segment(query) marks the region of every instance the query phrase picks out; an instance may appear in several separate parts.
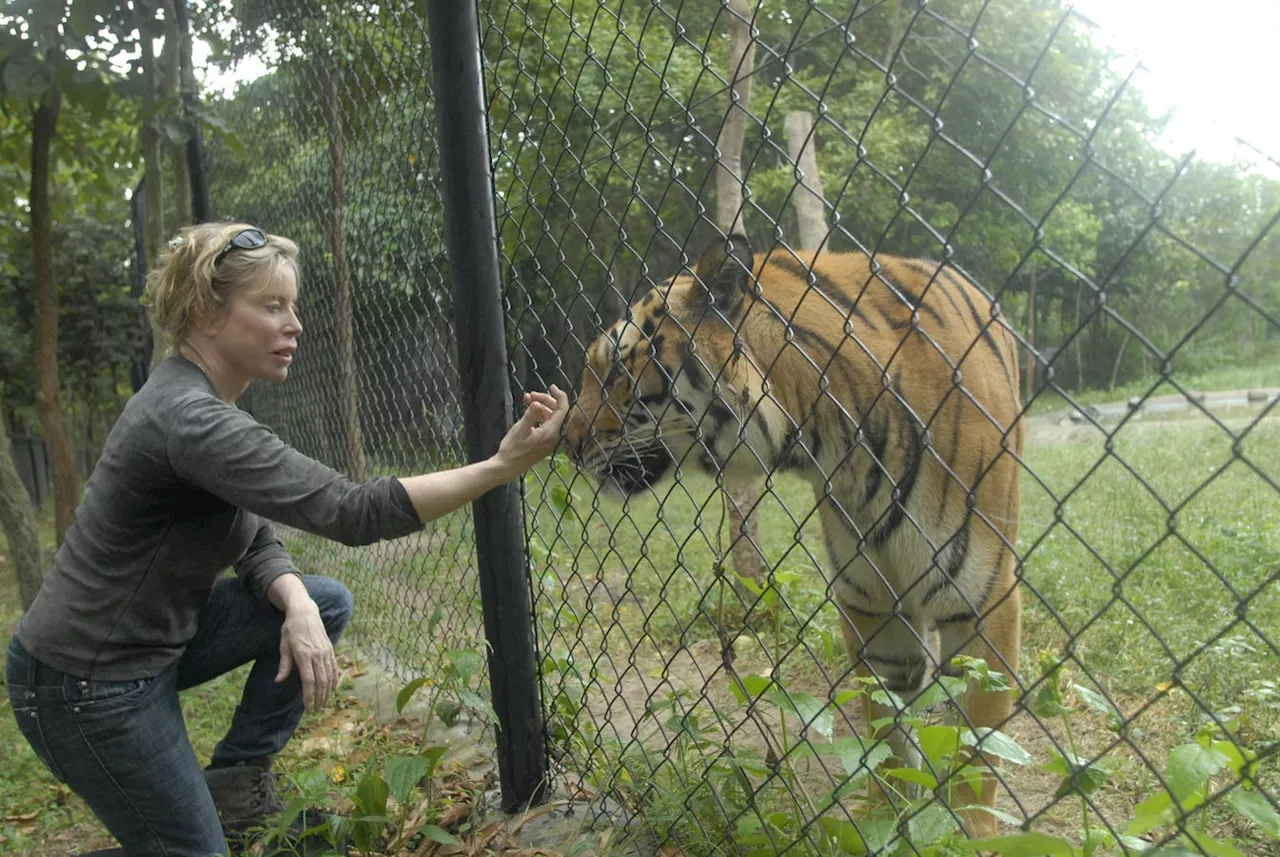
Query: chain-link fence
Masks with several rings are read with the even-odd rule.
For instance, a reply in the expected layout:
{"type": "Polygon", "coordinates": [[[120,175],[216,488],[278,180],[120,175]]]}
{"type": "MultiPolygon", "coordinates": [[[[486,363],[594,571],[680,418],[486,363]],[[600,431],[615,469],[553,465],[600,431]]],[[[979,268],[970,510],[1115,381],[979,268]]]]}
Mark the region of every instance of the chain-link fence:
{"type": "MultiPolygon", "coordinates": [[[[1160,845],[1200,854],[1277,854],[1280,720],[1280,443],[1274,419],[1280,350],[1280,169],[1244,145],[1230,159],[1186,156],[1143,98],[1141,75],[1097,40],[1089,21],[1054,2],[664,2],[496,0],[479,3],[479,32],[513,391],[560,385],[577,396],[563,451],[523,481],[526,540],[545,733],[554,789],[661,854],[956,854],[964,835],[1011,834],[1003,854],[1125,853],[1160,845]]],[[[214,208],[294,237],[303,246],[305,351],[284,388],[252,391],[251,409],[299,447],[351,473],[408,472],[460,463],[464,457],[445,223],[434,113],[442,90],[472,82],[433,80],[425,14],[416,6],[312,3],[242,9],[238,45],[271,69],[224,106],[243,147],[214,146],[214,208]]],[[[360,637],[408,675],[479,649],[482,631],[470,517],[460,512],[414,539],[356,552],[303,541],[304,561],[348,568],[360,602],[360,637]]]]}

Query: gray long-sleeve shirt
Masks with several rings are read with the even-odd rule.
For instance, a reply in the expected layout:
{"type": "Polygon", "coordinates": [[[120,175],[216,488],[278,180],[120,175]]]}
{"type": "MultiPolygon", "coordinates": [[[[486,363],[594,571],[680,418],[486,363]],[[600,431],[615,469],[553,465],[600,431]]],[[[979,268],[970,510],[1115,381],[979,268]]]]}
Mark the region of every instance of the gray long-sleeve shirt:
{"type": "Polygon", "coordinates": [[[390,476],[357,483],[292,448],[248,414],[218,398],[209,380],[195,364],[177,355],[163,362],[127,404],[109,435],[82,502],[36,598],[17,628],[18,639],[34,657],[69,674],[88,679],[121,680],[155,676],[179,657],[196,630],[198,616],[221,572],[232,566],[245,585],[265,601],[268,587],[280,575],[297,571],[270,521],[276,521],[353,546],[406,535],[423,527],[402,484],[390,476]]]}

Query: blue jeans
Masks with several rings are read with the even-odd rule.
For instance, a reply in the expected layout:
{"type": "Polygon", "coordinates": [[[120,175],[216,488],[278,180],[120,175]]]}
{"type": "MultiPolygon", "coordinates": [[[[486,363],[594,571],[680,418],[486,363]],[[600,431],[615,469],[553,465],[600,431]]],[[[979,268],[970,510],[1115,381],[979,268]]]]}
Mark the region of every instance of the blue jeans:
{"type": "MultiPolygon", "coordinates": [[[[202,857],[227,854],[227,844],[201,768],[186,732],[178,692],[213,679],[250,661],[254,661],[228,732],[214,749],[210,765],[223,765],[278,753],[292,736],[305,710],[298,670],[276,685],[283,614],[246,590],[236,578],[220,578],[202,612],[197,632],[178,661],[155,677],[120,681],[87,681],[49,667],[30,655],[14,637],[8,648],[7,679],[11,705],[23,735],[52,774],[79,794],[124,849],[94,853],[145,856],[202,857]]],[[[333,578],[303,575],[306,588],[318,607],[329,637],[336,644],[350,618],[354,602],[348,590],[333,578]]]]}

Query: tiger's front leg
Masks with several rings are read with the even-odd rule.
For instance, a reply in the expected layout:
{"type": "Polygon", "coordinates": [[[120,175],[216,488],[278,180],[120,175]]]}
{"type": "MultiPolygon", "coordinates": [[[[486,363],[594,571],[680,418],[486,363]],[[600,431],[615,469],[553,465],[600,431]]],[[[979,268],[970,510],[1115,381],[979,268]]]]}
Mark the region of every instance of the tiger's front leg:
{"type": "Polygon", "coordinates": [[[877,615],[860,612],[856,608],[841,606],[842,630],[848,651],[858,676],[878,678],[879,683],[866,687],[863,695],[865,719],[869,731],[873,722],[887,718],[898,718],[898,722],[890,723],[875,731],[871,738],[887,740],[902,767],[921,768],[923,759],[910,727],[901,723],[901,712],[872,699],[873,692],[881,687],[894,693],[906,703],[917,695],[932,672],[933,660],[930,656],[928,630],[915,627],[910,617],[901,614],[877,615]]]}
{"type": "MultiPolygon", "coordinates": [[[[993,596],[980,623],[968,622],[942,626],[940,630],[944,663],[948,663],[954,654],[960,653],[985,661],[991,671],[1003,673],[1010,687],[1016,687],[1019,664],[1021,619],[1020,594],[1016,586],[1011,553],[1000,569],[993,596]]],[[[975,729],[987,728],[1004,729],[1012,713],[1013,691],[982,691],[976,681],[970,681],[967,690],[963,725],[975,729]]],[[[964,780],[958,786],[956,803],[960,806],[980,805],[994,808],[999,780],[1000,759],[988,754],[974,753],[969,763],[982,771],[982,775],[976,789],[964,780]]],[[[981,810],[962,810],[960,814],[971,837],[980,838],[996,836],[998,822],[992,813],[981,810]]]]}

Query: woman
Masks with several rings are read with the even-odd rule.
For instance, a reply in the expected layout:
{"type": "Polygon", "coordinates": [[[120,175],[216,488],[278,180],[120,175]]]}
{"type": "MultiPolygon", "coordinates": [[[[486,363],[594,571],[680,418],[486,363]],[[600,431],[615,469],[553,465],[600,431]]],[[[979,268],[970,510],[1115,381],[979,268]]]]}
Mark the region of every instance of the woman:
{"type": "Polygon", "coordinates": [[[288,742],[304,711],[323,707],[339,680],[333,649],[352,613],[352,596],[336,579],[299,573],[272,526],[273,520],[353,546],[403,536],[521,474],[553,450],[569,405],[563,391],[525,394],[526,410],[492,458],[456,469],[404,478],[377,477],[359,485],[289,446],[233,404],[253,379],[285,381],[303,329],[296,314],[298,267],[295,243],[244,224],[216,223],[186,228],[147,279],[147,304],[172,353],[129,401],[109,436],[74,520],[35,601],[20,622],[8,648],[7,679],[12,708],[22,731],[43,763],[82,797],[122,846],[127,855],[209,855],[228,851],[223,832],[239,833],[278,810],[270,759],[288,742]],[[254,662],[228,732],[202,771],[185,731],[177,693],[249,662],[254,662]],[[217,578],[230,566],[237,577],[217,578]]]}

